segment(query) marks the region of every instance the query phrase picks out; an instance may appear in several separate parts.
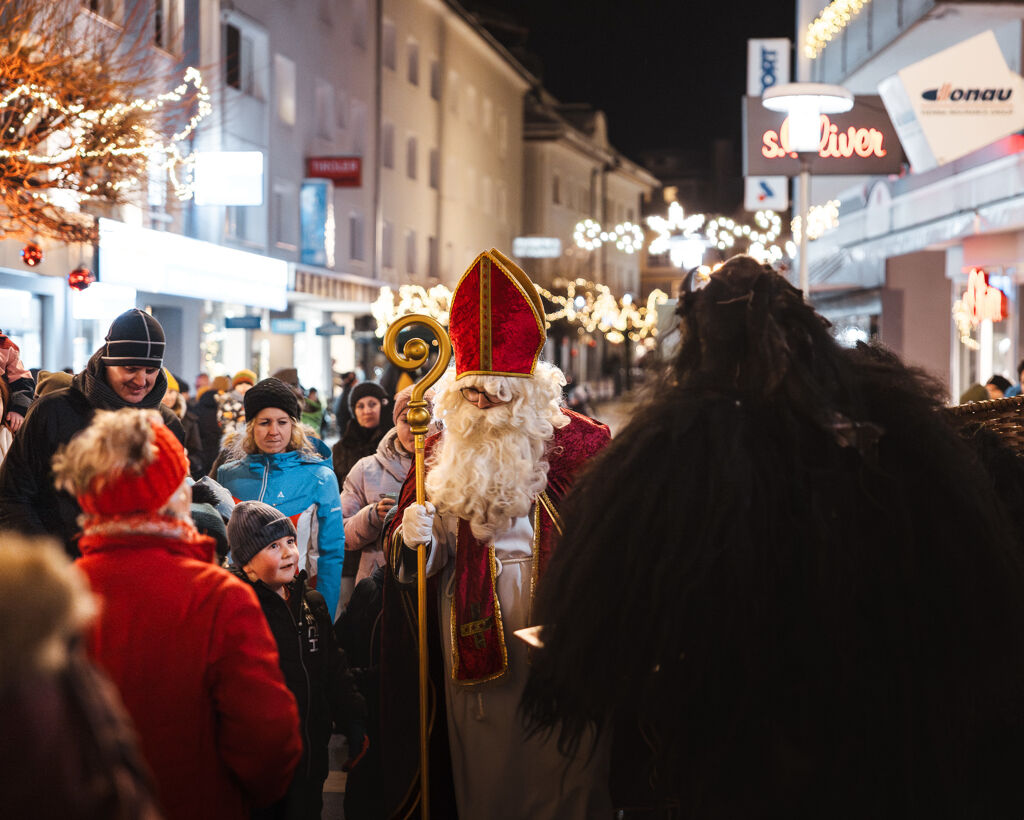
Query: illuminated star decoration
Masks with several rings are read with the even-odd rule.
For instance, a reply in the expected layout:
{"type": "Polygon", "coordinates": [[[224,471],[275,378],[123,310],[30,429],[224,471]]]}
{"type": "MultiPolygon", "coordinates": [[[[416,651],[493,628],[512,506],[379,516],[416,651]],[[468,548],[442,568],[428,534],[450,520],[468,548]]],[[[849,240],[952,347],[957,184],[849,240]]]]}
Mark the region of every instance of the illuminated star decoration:
{"type": "Polygon", "coordinates": [[[705,218],[704,214],[694,214],[686,216],[682,207],[678,202],[672,202],[669,206],[667,218],[656,215],[647,218],[647,225],[658,234],[651,242],[648,249],[650,254],[657,255],[668,252],[674,265],[681,267],[689,249],[688,243],[704,242],[704,238],[697,232],[704,226],[705,218]]]}

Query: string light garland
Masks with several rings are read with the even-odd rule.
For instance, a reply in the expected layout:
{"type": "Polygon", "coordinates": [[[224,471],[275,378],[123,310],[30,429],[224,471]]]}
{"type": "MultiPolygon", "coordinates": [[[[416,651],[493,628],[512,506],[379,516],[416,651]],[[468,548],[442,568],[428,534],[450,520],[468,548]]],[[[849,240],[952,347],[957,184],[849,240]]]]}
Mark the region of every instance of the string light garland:
{"type": "MultiPolygon", "coordinates": [[[[808,239],[812,241],[819,238],[827,231],[838,226],[839,222],[839,200],[830,200],[823,205],[813,206],[808,211],[808,239]]],[[[801,219],[799,215],[791,221],[791,230],[794,242],[799,242],[801,234],[801,219]]]]}
{"type": "Polygon", "coordinates": [[[870,0],[833,0],[808,27],[804,47],[805,56],[810,59],[815,59],[824,49],[837,33],[842,31],[870,0]]]}
{"type": "Polygon", "coordinates": [[[98,234],[94,218],[80,209],[89,202],[105,206],[127,203],[141,187],[162,175],[180,200],[190,198],[192,154],[181,147],[212,109],[210,94],[198,69],[188,67],[178,85],[161,94],[138,93],[138,88],[151,88],[156,70],[149,45],[113,33],[81,3],[70,0],[3,0],[0,22],[0,39],[6,46],[0,53],[0,229],[12,236],[42,236],[65,242],[95,242],[98,234]]]}
{"type": "Polygon", "coordinates": [[[602,229],[599,223],[594,220],[588,218],[576,224],[574,231],[574,240],[578,247],[590,251],[594,250],[606,243],[614,243],[617,249],[628,254],[636,253],[643,248],[644,235],[641,226],[629,221],[616,225],[613,229],[606,231],[602,229]]]}
{"type": "MultiPolygon", "coordinates": [[[[578,278],[573,280],[555,279],[555,288],[565,288],[565,293],[555,293],[537,285],[537,291],[557,308],[544,316],[548,324],[563,319],[578,326],[579,333],[602,332],[610,343],[618,344],[628,339],[635,342],[656,335],[657,306],[667,300],[667,295],[659,290],[654,290],[643,305],[637,305],[628,293],[618,301],[606,285],[578,278]]],[[[370,308],[377,323],[376,336],[382,337],[391,323],[397,318],[412,313],[420,313],[430,316],[446,327],[449,320],[451,292],[445,285],[436,285],[428,290],[419,285],[402,285],[397,292],[384,286],[370,308]]]]}

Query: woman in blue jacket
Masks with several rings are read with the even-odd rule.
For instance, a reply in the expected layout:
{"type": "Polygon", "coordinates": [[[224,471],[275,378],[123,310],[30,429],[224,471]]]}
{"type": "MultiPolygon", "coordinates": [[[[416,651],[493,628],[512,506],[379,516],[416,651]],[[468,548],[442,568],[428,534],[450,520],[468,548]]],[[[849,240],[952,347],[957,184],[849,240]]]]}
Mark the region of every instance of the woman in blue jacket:
{"type": "Polygon", "coordinates": [[[292,520],[297,530],[300,553],[300,565],[327,603],[333,621],[336,616],[344,551],[344,533],[338,484],[330,461],[322,457],[299,423],[300,411],[297,396],[286,384],[273,377],[261,381],[244,394],[246,430],[236,443],[232,459],[218,469],[216,479],[239,501],[260,501],[275,507],[292,520]]]}

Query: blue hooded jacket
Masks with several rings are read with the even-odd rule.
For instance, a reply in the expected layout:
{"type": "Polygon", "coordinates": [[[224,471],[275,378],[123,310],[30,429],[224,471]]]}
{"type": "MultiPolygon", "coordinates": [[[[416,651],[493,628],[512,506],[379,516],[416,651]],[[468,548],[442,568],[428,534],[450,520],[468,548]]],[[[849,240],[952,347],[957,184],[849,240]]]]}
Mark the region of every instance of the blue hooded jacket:
{"type": "Polygon", "coordinates": [[[296,526],[300,556],[300,569],[306,569],[310,578],[315,578],[316,588],[323,596],[334,620],[339,597],[341,572],[344,556],[344,534],[339,488],[330,461],[297,451],[274,454],[250,454],[241,459],[225,463],[218,470],[216,480],[238,500],[257,500],[271,505],[290,518],[296,526]]]}

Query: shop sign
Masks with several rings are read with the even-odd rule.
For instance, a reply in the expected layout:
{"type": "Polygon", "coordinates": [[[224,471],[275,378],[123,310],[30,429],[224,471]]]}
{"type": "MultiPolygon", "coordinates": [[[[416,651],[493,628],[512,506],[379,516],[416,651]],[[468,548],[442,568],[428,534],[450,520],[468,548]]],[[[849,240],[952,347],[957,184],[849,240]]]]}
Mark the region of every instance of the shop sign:
{"type": "MultiPolygon", "coordinates": [[[[810,159],[810,171],[815,174],[838,175],[879,175],[899,172],[904,161],[904,155],[894,128],[878,96],[857,96],[852,110],[843,114],[821,115],[822,134],[818,152],[810,159]]],[[[788,139],[788,118],[785,114],[764,109],[760,98],[746,97],[745,102],[745,127],[744,176],[797,175],[800,171],[800,163],[796,153],[790,150],[788,139]]]]}
{"type": "Polygon", "coordinates": [[[331,180],[335,187],[361,187],[361,156],[336,156],[334,157],[306,157],[306,176],[331,180]]]}
{"type": "Polygon", "coordinates": [[[209,151],[196,153],[193,177],[194,200],[196,205],[245,206],[262,206],[264,197],[264,157],[261,151],[209,151]]]}
{"type": "Polygon", "coordinates": [[[520,258],[559,258],[562,254],[562,244],[560,239],[556,237],[530,236],[523,236],[513,238],[513,256],[520,258]]]}
{"type": "Polygon", "coordinates": [[[1009,69],[994,33],[990,29],[905,68],[878,84],[881,97],[894,123],[914,171],[921,172],[954,160],[1024,128],[1024,79],[1009,69]]]}
{"type": "Polygon", "coordinates": [[[345,326],[332,323],[328,323],[315,328],[315,335],[325,336],[344,335],[346,334],[346,330],[345,326]]]}
{"type": "Polygon", "coordinates": [[[1007,318],[1008,300],[1006,294],[988,283],[988,275],[981,269],[973,268],[969,271],[967,287],[961,299],[973,324],[977,324],[986,320],[996,322],[1001,321],[1007,318]]]}
{"type": "Polygon", "coordinates": [[[305,321],[291,318],[278,318],[270,320],[271,332],[279,334],[296,334],[305,332],[306,326],[305,321]]]}
{"type": "Polygon", "coordinates": [[[748,52],[747,93],[753,97],[761,97],[767,89],[774,86],[788,83],[790,79],[790,62],[791,44],[788,38],[748,39],[748,52]]]}
{"type": "Polygon", "coordinates": [[[247,316],[229,317],[225,317],[225,329],[250,329],[257,330],[261,329],[262,323],[261,317],[257,315],[245,315],[247,316]]]}
{"type": "Polygon", "coordinates": [[[789,207],[788,179],[784,176],[756,176],[745,178],[744,207],[746,211],[772,210],[778,212],[786,211],[789,207]]]}

